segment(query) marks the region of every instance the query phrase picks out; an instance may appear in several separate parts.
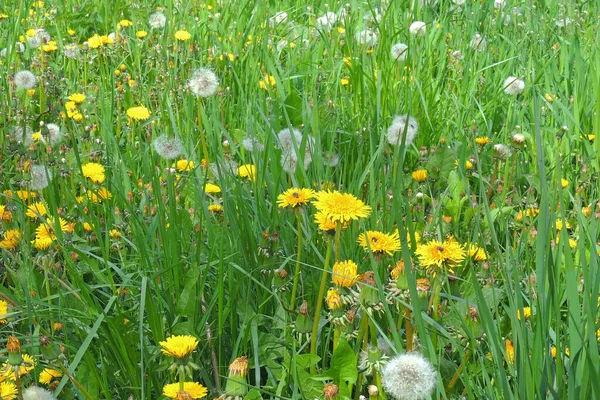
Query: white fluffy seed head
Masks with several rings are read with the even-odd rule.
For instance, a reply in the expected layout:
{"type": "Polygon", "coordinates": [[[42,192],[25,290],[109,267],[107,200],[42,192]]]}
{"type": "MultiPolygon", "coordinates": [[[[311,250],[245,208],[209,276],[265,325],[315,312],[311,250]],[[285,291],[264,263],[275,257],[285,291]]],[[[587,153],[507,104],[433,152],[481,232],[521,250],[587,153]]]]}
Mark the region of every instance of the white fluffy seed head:
{"type": "Polygon", "coordinates": [[[392,145],[399,145],[402,143],[403,137],[406,131],[405,147],[409,147],[414,140],[417,134],[418,129],[418,125],[417,121],[414,117],[406,115],[402,115],[400,116],[396,116],[393,120],[387,131],[387,138],[388,142],[392,145]]]}
{"type": "Polygon", "coordinates": [[[357,32],[355,37],[357,42],[362,45],[364,45],[368,47],[372,47],[376,46],[378,41],[378,37],[376,32],[369,29],[365,29],[357,32]]]}
{"type": "Polygon", "coordinates": [[[23,392],[23,400],[57,400],[57,398],[49,391],[43,388],[35,386],[31,386],[23,392]]]}
{"type": "Polygon", "coordinates": [[[288,14],[286,12],[282,11],[277,13],[274,16],[269,19],[270,26],[273,27],[286,22],[288,18],[288,14]]]}
{"type": "Polygon", "coordinates": [[[66,58],[73,59],[77,58],[79,55],[80,51],[78,46],[74,45],[65,45],[63,49],[63,54],[66,58]]]}
{"type": "Polygon", "coordinates": [[[158,11],[149,16],[148,22],[152,29],[161,29],[165,27],[166,23],[166,17],[162,12],[158,11]]]}
{"type": "Polygon", "coordinates": [[[219,79],[211,69],[202,67],[197,69],[192,73],[192,77],[187,81],[187,87],[191,90],[192,94],[198,97],[208,97],[216,93],[217,88],[219,84],[219,79]]]}
{"type": "MultiPolygon", "coordinates": [[[[289,173],[293,173],[296,169],[297,163],[299,159],[298,153],[301,149],[303,138],[302,134],[298,129],[292,128],[291,130],[288,128],[284,128],[278,134],[279,147],[282,149],[281,164],[284,170],[289,173]]],[[[312,161],[312,156],[314,148],[314,137],[309,135],[306,137],[303,161],[304,170],[306,170],[312,161]]]]}
{"type": "MultiPolygon", "coordinates": [[[[55,124],[51,123],[45,125],[47,132],[45,140],[52,146],[53,146],[58,143],[62,140],[63,134],[59,126],[55,124]]],[[[44,138],[44,136],[41,137],[44,138]]]]}
{"type": "Polygon", "coordinates": [[[322,30],[329,31],[333,26],[336,22],[337,18],[336,14],[332,12],[327,12],[327,13],[317,19],[317,24],[318,28],[322,30]]]}
{"type": "Polygon", "coordinates": [[[429,361],[420,354],[416,353],[406,353],[397,356],[390,360],[382,370],[381,380],[383,389],[394,398],[397,400],[419,400],[424,399],[430,396],[435,388],[437,380],[437,373],[429,361]]]}
{"type": "Polygon", "coordinates": [[[496,156],[502,159],[504,159],[510,156],[511,155],[511,151],[509,147],[507,145],[503,144],[495,144],[493,148],[494,151],[496,156]]]}
{"type": "Polygon", "coordinates": [[[21,126],[15,126],[12,130],[12,134],[16,141],[23,144],[28,147],[32,144],[33,140],[33,130],[28,126],[25,127],[25,129],[21,126]]]}
{"type": "Polygon", "coordinates": [[[409,31],[411,35],[420,37],[425,35],[426,33],[426,23],[422,21],[414,21],[409,27],[409,31]]]}
{"type": "Polygon", "coordinates": [[[30,190],[35,191],[42,190],[48,186],[49,182],[52,178],[51,172],[47,168],[46,166],[42,165],[32,165],[30,169],[31,180],[30,183],[30,190]]]}
{"type": "Polygon", "coordinates": [[[395,43],[391,48],[391,52],[392,58],[398,61],[405,61],[407,57],[408,53],[408,47],[406,44],[402,43],[395,43]]]}
{"type": "Polygon", "coordinates": [[[503,87],[506,94],[515,96],[520,94],[524,91],[525,85],[524,81],[516,77],[510,76],[504,80],[503,87]]]}
{"type": "Polygon", "coordinates": [[[264,146],[257,138],[249,136],[248,136],[243,139],[242,144],[242,145],[246,151],[252,152],[257,151],[257,152],[261,152],[264,150],[264,146]]]}
{"type": "Polygon", "coordinates": [[[475,51],[481,52],[486,50],[487,44],[488,42],[486,38],[479,33],[475,33],[475,34],[471,40],[470,45],[475,51]]]}
{"type": "Polygon", "coordinates": [[[31,72],[27,70],[23,70],[18,72],[14,75],[14,82],[17,88],[22,89],[28,90],[34,88],[37,83],[37,79],[35,75],[31,72]]]}
{"type": "Polygon", "coordinates": [[[183,152],[184,148],[183,144],[179,138],[175,137],[170,137],[166,134],[163,134],[155,139],[152,143],[155,150],[159,155],[161,157],[165,159],[173,159],[179,156],[183,152]]]}

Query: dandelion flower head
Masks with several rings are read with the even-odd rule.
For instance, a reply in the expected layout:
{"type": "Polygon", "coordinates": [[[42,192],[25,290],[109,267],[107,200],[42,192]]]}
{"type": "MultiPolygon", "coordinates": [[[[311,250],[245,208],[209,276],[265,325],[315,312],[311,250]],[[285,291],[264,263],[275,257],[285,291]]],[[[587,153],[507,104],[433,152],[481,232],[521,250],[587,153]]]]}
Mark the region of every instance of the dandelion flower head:
{"type": "Polygon", "coordinates": [[[374,254],[386,254],[391,255],[400,249],[400,240],[398,231],[394,231],[392,234],[388,234],[377,231],[368,231],[360,234],[357,241],[359,245],[367,251],[370,251],[374,254]]]}
{"type": "Polygon", "coordinates": [[[351,260],[348,260],[335,263],[332,268],[332,281],[336,286],[341,287],[349,287],[353,286],[356,282],[358,278],[358,267],[356,263],[351,260]]]}
{"type": "Polygon", "coordinates": [[[190,335],[176,335],[168,337],[165,341],[158,342],[162,348],[162,353],[173,357],[179,359],[188,357],[197,346],[199,341],[194,337],[190,335]]]}
{"type": "Polygon", "coordinates": [[[322,212],[334,222],[339,222],[343,223],[368,217],[371,213],[372,210],[370,206],[366,205],[360,200],[351,194],[341,193],[338,191],[322,191],[315,194],[315,200],[313,203],[317,210],[322,212]]]}
{"type": "Polygon", "coordinates": [[[303,188],[290,188],[278,196],[277,201],[278,207],[282,208],[289,207],[294,208],[303,206],[307,205],[314,196],[315,192],[311,189],[303,188]]]}
{"type": "Polygon", "coordinates": [[[168,384],[163,387],[163,395],[169,398],[174,399],[199,399],[203,398],[208,394],[208,390],[202,385],[196,382],[184,382],[183,393],[181,393],[180,388],[180,384],[176,383],[168,384]]]}

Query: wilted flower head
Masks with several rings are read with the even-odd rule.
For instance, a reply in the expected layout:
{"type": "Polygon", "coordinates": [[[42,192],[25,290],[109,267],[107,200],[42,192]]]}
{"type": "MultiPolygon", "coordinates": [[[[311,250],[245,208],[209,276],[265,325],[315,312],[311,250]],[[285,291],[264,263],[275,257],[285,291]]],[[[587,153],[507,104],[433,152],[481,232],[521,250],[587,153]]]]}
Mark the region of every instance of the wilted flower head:
{"type": "Polygon", "coordinates": [[[35,75],[31,72],[27,70],[23,70],[18,72],[14,76],[14,83],[18,89],[23,89],[27,90],[31,89],[35,87],[37,83],[37,79],[35,75]]]}
{"type": "Polygon", "coordinates": [[[167,159],[173,159],[179,156],[183,151],[183,144],[179,138],[175,137],[170,137],[166,134],[163,134],[155,139],[152,144],[155,150],[162,158],[167,159]]]}
{"type": "Polygon", "coordinates": [[[219,79],[211,69],[206,68],[202,67],[197,69],[193,71],[191,78],[187,82],[187,86],[191,91],[194,96],[201,97],[209,97],[215,93],[219,84],[219,79]]]}
{"type": "Polygon", "coordinates": [[[418,124],[415,118],[411,116],[405,115],[401,115],[394,118],[390,126],[387,131],[387,138],[388,142],[392,145],[400,145],[403,139],[403,135],[406,133],[405,146],[407,147],[411,145],[415,138],[417,134],[418,128],[418,124]]]}
{"type": "Polygon", "coordinates": [[[166,17],[162,12],[158,11],[149,16],[148,22],[152,29],[163,29],[166,23],[166,17]]]}
{"type": "Polygon", "coordinates": [[[416,36],[424,36],[426,33],[426,23],[422,21],[414,21],[409,27],[409,31],[411,35],[416,36]]]}
{"type": "Polygon", "coordinates": [[[23,400],[57,400],[53,393],[43,388],[35,386],[31,386],[23,391],[23,400]]]}
{"type": "Polygon", "coordinates": [[[405,61],[408,54],[408,47],[406,44],[402,43],[397,43],[392,46],[391,51],[392,58],[398,61],[405,61]]]}
{"type": "Polygon", "coordinates": [[[373,47],[377,44],[378,40],[378,38],[377,33],[369,29],[365,29],[361,31],[357,31],[356,35],[355,36],[356,40],[359,44],[364,45],[369,47],[373,47]]]}
{"type": "Polygon", "coordinates": [[[517,95],[521,94],[524,90],[525,86],[525,82],[517,77],[510,76],[504,80],[503,86],[505,94],[512,95],[517,95]]]}
{"type": "Polygon", "coordinates": [[[382,371],[381,376],[382,386],[384,390],[397,400],[418,400],[427,398],[432,394],[437,382],[437,374],[430,362],[421,355],[417,353],[405,353],[392,358],[385,366],[382,371]]]}
{"type": "Polygon", "coordinates": [[[51,174],[47,167],[43,165],[32,165],[30,169],[31,178],[30,185],[30,190],[37,191],[44,189],[48,186],[49,182],[52,178],[51,174]]]}

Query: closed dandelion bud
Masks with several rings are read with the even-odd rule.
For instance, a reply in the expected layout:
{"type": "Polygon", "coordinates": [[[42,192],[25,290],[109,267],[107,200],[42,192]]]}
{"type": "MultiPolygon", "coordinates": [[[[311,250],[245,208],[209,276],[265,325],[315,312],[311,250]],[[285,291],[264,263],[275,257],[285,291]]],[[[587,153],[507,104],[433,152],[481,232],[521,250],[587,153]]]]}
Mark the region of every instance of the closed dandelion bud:
{"type": "Polygon", "coordinates": [[[325,399],[330,400],[336,398],[339,392],[339,387],[333,383],[329,383],[324,386],[323,390],[323,394],[325,399]]]}
{"type": "Polygon", "coordinates": [[[21,354],[21,348],[19,340],[16,336],[9,336],[7,341],[6,348],[9,356],[8,359],[8,363],[13,366],[17,365],[21,365],[23,361],[21,354]]]}
{"type": "Polygon", "coordinates": [[[343,302],[338,290],[333,288],[328,290],[326,297],[326,302],[328,307],[332,312],[337,311],[341,309],[343,305],[343,302]]]}
{"type": "Polygon", "coordinates": [[[361,286],[360,297],[360,301],[363,305],[367,306],[371,306],[380,303],[379,294],[376,285],[374,273],[373,271],[368,271],[363,274],[362,278],[362,282],[365,284],[361,286]]]}
{"type": "Polygon", "coordinates": [[[40,333],[39,338],[40,347],[42,355],[46,360],[51,361],[57,359],[60,353],[58,349],[52,342],[50,338],[40,333]]]}
{"type": "Polygon", "coordinates": [[[429,293],[431,286],[429,279],[425,278],[419,278],[421,279],[417,279],[416,283],[418,296],[420,298],[427,298],[429,295],[429,293]]]}
{"type": "Polygon", "coordinates": [[[369,397],[370,400],[377,399],[379,399],[379,390],[376,385],[369,385],[368,389],[369,397]]]}
{"type": "Polygon", "coordinates": [[[246,377],[249,368],[247,356],[237,357],[230,365],[229,368],[229,373],[225,391],[228,396],[240,396],[242,397],[246,395],[248,391],[246,377]]]}
{"type": "Polygon", "coordinates": [[[308,304],[305,300],[300,306],[298,310],[298,315],[295,322],[296,328],[297,333],[308,333],[312,331],[312,321],[310,320],[308,308],[308,304]]]}
{"type": "Polygon", "coordinates": [[[405,271],[405,266],[403,260],[399,260],[395,265],[390,274],[392,279],[396,281],[396,287],[401,290],[408,290],[408,284],[407,277],[405,271]]]}

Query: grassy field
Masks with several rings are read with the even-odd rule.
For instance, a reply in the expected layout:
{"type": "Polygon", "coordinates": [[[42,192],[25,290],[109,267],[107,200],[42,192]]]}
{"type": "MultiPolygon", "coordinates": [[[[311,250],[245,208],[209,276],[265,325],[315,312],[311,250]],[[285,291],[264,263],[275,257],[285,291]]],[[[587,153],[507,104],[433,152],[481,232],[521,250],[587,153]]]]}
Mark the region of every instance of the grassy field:
{"type": "Polygon", "coordinates": [[[0,6],[0,322],[0,399],[358,399],[600,399],[600,201],[599,197],[600,147],[600,3],[593,1],[508,0],[368,1],[166,1],[4,0],[0,6]]]}

